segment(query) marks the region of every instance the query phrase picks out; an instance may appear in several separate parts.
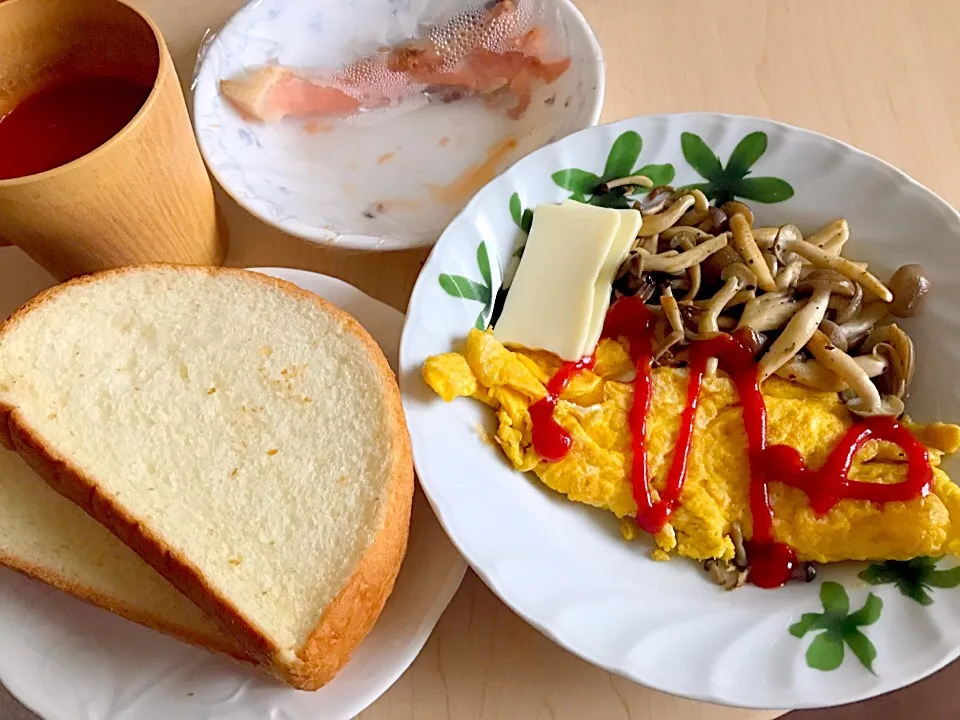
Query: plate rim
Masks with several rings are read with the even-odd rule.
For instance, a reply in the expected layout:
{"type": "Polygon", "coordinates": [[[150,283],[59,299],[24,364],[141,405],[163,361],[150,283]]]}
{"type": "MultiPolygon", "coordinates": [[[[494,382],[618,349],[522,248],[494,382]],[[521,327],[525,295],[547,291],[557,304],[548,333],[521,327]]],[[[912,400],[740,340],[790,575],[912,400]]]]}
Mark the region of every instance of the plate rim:
{"type": "MultiPolygon", "coordinates": [[[[423,650],[459,589],[469,567],[465,559],[444,528],[430,503],[430,510],[457,554],[439,591],[427,608],[422,620],[416,628],[414,641],[405,647],[405,656],[391,672],[385,674],[384,682],[379,683],[352,703],[344,718],[351,718],[368,708],[385,694],[415,662],[423,650]]],[[[290,282],[302,287],[294,278],[320,278],[322,282],[353,295],[359,300],[374,304],[378,310],[394,317],[401,326],[405,319],[405,314],[388,304],[369,295],[355,286],[339,278],[300,268],[257,266],[243,269],[290,282]]],[[[8,675],[0,664],[0,682],[14,700],[43,720],[61,720],[60,716],[44,714],[18,683],[10,683],[8,675]]],[[[38,584],[44,589],[70,598],[74,601],[103,612],[110,611],[79,599],[8,568],[1,569],[38,584]]],[[[308,290],[335,305],[333,301],[314,291],[308,290]]],[[[414,481],[427,498],[417,477],[414,481]]],[[[218,655],[200,647],[198,651],[218,655]]],[[[286,686],[278,685],[278,690],[286,690],[286,686]]]]}
{"type": "MultiPolygon", "coordinates": [[[[394,252],[432,247],[438,239],[419,241],[402,241],[389,236],[378,236],[354,233],[339,233],[304,223],[276,219],[250,206],[230,184],[225,182],[220,170],[211,162],[200,134],[200,128],[196,119],[198,115],[196,89],[203,80],[204,70],[223,31],[243,20],[245,14],[253,11],[258,2],[249,2],[238,10],[210,37],[205,38],[201,46],[201,52],[194,67],[188,103],[192,115],[195,139],[207,169],[219,186],[239,206],[262,222],[276,229],[302,239],[314,245],[370,252],[394,252]]],[[[569,20],[582,28],[585,32],[597,82],[596,92],[590,107],[587,129],[597,126],[601,118],[606,88],[606,62],[598,37],[582,12],[571,0],[555,0],[563,13],[567,13],[569,20]]],[[[506,169],[510,168],[524,158],[519,158],[506,169]]]]}
{"type": "MultiPolygon", "coordinates": [[[[785,710],[836,707],[858,702],[902,689],[932,675],[960,657],[960,642],[925,670],[899,677],[880,692],[860,691],[848,698],[837,701],[769,705],[731,700],[707,691],[678,693],[655,682],[646,680],[625,666],[596,656],[578,647],[553,629],[548,615],[510,599],[507,581],[499,580],[483,565],[483,554],[458,535],[444,513],[456,504],[436,489],[418,456],[427,454],[411,426],[414,462],[423,490],[448,536],[477,575],[513,612],[559,646],[590,664],[650,689],[705,703],[755,710],[785,710]]],[[[578,137],[605,128],[617,133],[627,130],[639,121],[681,123],[686,120],[764,124],[835,146],[844,152],[877,164],[881,170],[927,195],[960,226],[960,212],[937,193],[889,162],[835,137],[778,120],[752,115],[704,111],[640,114],[588,127],[541,147],[519,160],[484,186],[451,221],[451,226],[463,218],[474,214],[491,186],[505,176],[524,171],[524,165],[536,163],[538,156],[547,154],[557,145],[576,142],[578,137]]],[[[420,381],[419,367],[412,367],[406,359],[414,322],[418,321],[418,313],[411,311],[437,269],[436,265],[445,245],[452,243],[449,227],[438,239],[424,263],[410,296],[400,344],[400,386],[404,404],[413,403],[413,383],[420,381]]]]}

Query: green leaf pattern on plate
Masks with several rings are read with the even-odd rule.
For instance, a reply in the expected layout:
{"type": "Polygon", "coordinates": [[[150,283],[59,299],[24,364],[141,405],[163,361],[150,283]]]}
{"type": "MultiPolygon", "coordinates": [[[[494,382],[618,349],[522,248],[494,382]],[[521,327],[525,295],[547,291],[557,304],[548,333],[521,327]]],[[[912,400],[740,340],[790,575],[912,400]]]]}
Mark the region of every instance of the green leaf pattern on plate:
{"type": "Polygon", "coordinates": [[[866,669],[873,673],[873,662],[876,657],[876,650],[869,638],[861,631],[862,627],[872,625],[879,619],[883,605],[882,600],[871,592],[860,609],[851,614],[849,598],[845,589],[839,583],[827,581],[821,584],[820,597],[823,613],[804,613],[798,622],[790,626],[789,633],[798,638],[804,637],[807,633],[820,631],[814,638],[806,652],[806,661],[809,667],[823,671],[835,670],[843,663],[845,647],[849,647],[851,651],[866,669]]]}
{"type": "Polygon", "coordinates": [[[859,574],[859,578],[871,585],[894,584],[903,595],[924,606],[932,605],[934,601],[930,594],[931,588],[954,588],[960,585],[960,566],[949,569],[939,570],[935,567],[941,558],[921,557],[906,561],[888,561],[870,566],[859,574]]]}
{"type": "Polygon", "coordinates": [[[784,180],[774,177],[749,177],[752,167],[766,151],[768,140],[766,132],[756,131],[745,136],[732,151],[725,168],[718,157],[697,134],[686,132],[681,134],[681,148],[685,159],[707,182],[688,185],[688,189],[700,189],[710,199],[721,205],[738,197],[763,203],[778,203],[789,199],[795,194],[792,186],[784,180]]]}
{"type": "Polygon", "coordinates": [[[475,328],[482,330],[486,329],[495,298],[489,254],[485,243],[481,242],[477,247],[476,258],[479,271],[483,283],[459,275],[441,274],[438,279],[441,288],[450,296],[470,301],[480,302],[483,306],[475,322],[475,328]]]}
{"type": "MultiPolygon", "coordinates": [[[[533,219],[533,210],[529,208],[524,209],[523,205],[518,193],[514,192],[511,196],[509,206],[512,219],[519,229],[525,234],[529,234],[533,219]]],[[[514,251],[513,256],[517,258],[521,258],[523,253],[524,244],[520,244],[518,248],[514,251]]]]}
{"type": "MultiPolygon", "coordinates": [[[[815,633],[806,651],[806,663],[814,670],[829,671],[841,667],[847,648],[871,674],[877,650],[862,629],[877,622],[883,609],[883,601],[871,591],[861,608],[851,614],[848,593],[839,583],[827,581],[820,585],[820,600],[824,612],[803,614],[788,630],[797,639],[815,633]]],[[[786,180],[771,176],[753,177],[752,168],[767,151],[768,134],[757,130],[744,136],[731,153],[725,166],[715,152],[697,134],[686,132],[681,134],[680,150],[687,163],[705,181],[686,185],[685,189],[699,189],[718,205],[737,198],[770,204],[782,202],[794,196],[794,189],[786,180]]],[[[571,193],[570,199],[603,207],[625,208],[631,205],[629,198],[616,194],[594,194],[598,184],[622,177],[639,174],[650,178],[654,187],[672,184],[676,173],[672,163],[637,165],[643,146],[642,137],[632,130],[620,135],[611,146],[601,174],[579,168],[560,169],[551,175],[553,183],[571,193]]],[[[931,589],[960,587],[960,566],[942,570],[935,567],[940,558],[923,557],[907,561],[890,561],[871,565],[859,574],[861,580],[875,586],[892,584],[905,596],[924,606],[932,605],[931,589]]],[[[486,328],[496,305],[502,306],[505,288],[494,288],[489,253],[482,241],[475,252],[480,281],[458,275],[440,274],[438,283],[449,296],[482,304],[475,326],[482,330],[486,328]]],[[[518,193],[513,193],[509,199],[509,214],[521,233],[529,234],[533,219],[533,208],[525,207],[518,193]]],[[[513,254],[522,258],[522,243],[513,254]]],[[[643,188],[637,188],[636,195],[648,192],[643,188]]]]}
{"type": "MultiPolygon", "coordinates": [[[[627,208],[632,204],[627,197],[614,193],[596,195],[595,191],[598,185],[608,181],[633,175],[645,175],[653,181],[654,186],[669,184],[675,178],[675,170],[672,164],[652,165],[636,167],[643,145],[641,136],[634,131],[626,131],[615,140],[609,152],[601,175],[578,168],[569,168],[555,172],[551,177],[556,185],[571,192],[570,199],[602,207],[627,208]]],[[[647,192],[647,188],[637,188],[635,195],[647,192]]]]}

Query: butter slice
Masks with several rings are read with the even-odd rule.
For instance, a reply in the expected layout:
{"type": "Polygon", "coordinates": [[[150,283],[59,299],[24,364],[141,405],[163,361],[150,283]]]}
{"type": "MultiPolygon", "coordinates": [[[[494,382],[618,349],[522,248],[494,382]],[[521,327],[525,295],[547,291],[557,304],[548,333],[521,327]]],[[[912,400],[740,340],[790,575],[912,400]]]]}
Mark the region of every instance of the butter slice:
{"type": "Polygon", "coordinates": [[[629,254],[642,223],[642,216],[638,210],[630,209],[617,210],[621,215],[621,223],[596,282],[591,323],[582,353],[587,355],[592,353],[600,339],[609,306],[613,283],[620,267],[629,254]]]}
{"type": "Polygon", "coordinates": [[[550,352],[565,360],[575,361],[581,358],[593,325],[593,314],[599,276],[606,263],[621,223],[621,214],[616,210],[574,203],[560,205],[542,204],[536,208],[522,259],[504,305],[503,311],[494,329],[494,337],[505,345],[550,352]]]}

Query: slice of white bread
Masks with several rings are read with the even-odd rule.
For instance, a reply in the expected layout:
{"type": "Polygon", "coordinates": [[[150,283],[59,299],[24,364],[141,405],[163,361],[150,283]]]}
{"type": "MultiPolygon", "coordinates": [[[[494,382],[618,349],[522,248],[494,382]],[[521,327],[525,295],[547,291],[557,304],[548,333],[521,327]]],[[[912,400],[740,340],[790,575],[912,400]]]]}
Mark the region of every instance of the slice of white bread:
{"type": "Polygon", "coordinates": [[[88,516],[76,505],[58,494],[43,482],[16,453],[0,449],[0,564],[141,624],[199,646],[218,651],[249,662],[249,657],[234,638],[221,630],[217,624],[107,530],[88,516]]]}
{"type": "Polygon", "coordinates": [[[256,661],[296,688],[318,688],[333,677],[375,622],[392,588],[405,551],[413,490],[412,460],[396,380],[376,343],[352,317],[291,284],[240,270],[150,266],[105,272],[66,283],[41,294],[0,326],[0,440],[17,450],[51,486],[97,519],[202,609],[218,619],[256,661]]]}

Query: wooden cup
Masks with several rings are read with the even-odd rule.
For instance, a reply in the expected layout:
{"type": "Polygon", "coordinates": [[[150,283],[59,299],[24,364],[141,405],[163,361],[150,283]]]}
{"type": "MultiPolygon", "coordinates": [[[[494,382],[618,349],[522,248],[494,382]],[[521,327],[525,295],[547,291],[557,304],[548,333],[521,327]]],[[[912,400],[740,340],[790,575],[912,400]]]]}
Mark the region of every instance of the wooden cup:
{"type": "Polygon", "coordinates": [[[150,262],[168,262],[198,265],[221,265],[227,250],[227,231],[216,206],[212,186],[197,146],[178,78],[162,35],[151,20],[118,0],[5,0],[0,3],[0,118],[34,92],[65,77],[110,76],[135,81],[153,89],[142,108],[118,134],[96,149],[66,165],[34,175],[0,181],[0,243],[14,243],[60,280],[105,269],[150,262]]]}

